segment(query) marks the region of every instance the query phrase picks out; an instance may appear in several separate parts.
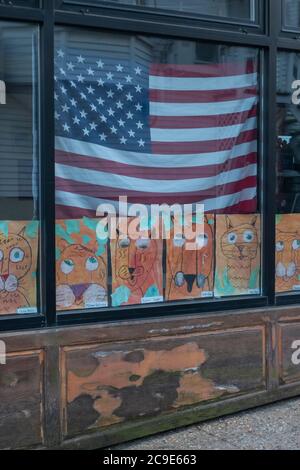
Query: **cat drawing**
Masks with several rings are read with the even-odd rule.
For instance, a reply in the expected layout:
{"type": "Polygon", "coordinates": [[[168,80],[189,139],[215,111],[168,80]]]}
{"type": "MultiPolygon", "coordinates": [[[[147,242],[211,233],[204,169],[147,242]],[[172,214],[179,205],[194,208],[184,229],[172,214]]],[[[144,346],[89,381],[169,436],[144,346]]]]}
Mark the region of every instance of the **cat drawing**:
{"type": "Polygon", "coordinates": [[[25,228],[23,228],[20,233],[17,234],[9,233],[7,237],[0,233],[0,310],[1,314],[16,313],[21,308],[29,307],[29,302],[24,284],[25,278],[32,266],[32,251],[30,246],[24,235],[25,228]]]}
{"type": "Polygon", "coordinates": [[[254,216],[250,222],[241,223],[235,226],[233,224],[231,219],[226,215],[226,224],[227,230],[223,235],[221,241],[221,249],[226,261],[227,267],[228,279],[233,287],[237,289],[243,289],[248,290],[252,271],[252,264],[257,256],[259,248],[259,240],[256,226],[257,216],[254,216]]]}

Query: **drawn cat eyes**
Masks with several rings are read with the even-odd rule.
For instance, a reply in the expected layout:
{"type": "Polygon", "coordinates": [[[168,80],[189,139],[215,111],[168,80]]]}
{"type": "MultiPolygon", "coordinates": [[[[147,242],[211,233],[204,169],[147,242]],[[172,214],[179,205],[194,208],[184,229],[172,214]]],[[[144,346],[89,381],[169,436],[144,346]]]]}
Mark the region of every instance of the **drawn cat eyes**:
{"type": "MultiPolygon", "coordinates": [[[[70,259],[65,259],[61,264],[61,270],[64,274],[68,275],[69,274],[73,271],[75,266],[74,262],[70,259]]],[[[98,269],[99,265],[97,258],[93,256],[90,256],[86,261],[85,266],[88,271],[94,271],[98,269]]]]}
{"type": "Polygon", "coordinates": [[[74,267],[75,266],[73,261],[70,259],[65,259],[61,264],[61,271],[65,274],[69,274],[73,271],[74,267]]]}
{"type": "MultiPolygon", "coordinates": [[[[247,243],[251,243],[254,239],[254,235],[253,231],[249,230],[246,230],[243,234],[243,241],[247,243]]],[[[232,232],[228,234],[227,239],[229,244],[234,244],[237,242],[238,236],[235,232],[232,232]]]]}
{"type": "MultiPolygon", "coordinates": [[[[19,248],[15,248],[10,252],[10,256],[9,257],[11,262],[16,263],[23,261],[25,254],[23,250],[19,248]]],[[[0,250],[0,260],[1,262],[4,258],[4,254],[2,250],[0,250]]]]}
{"type": "Polygon", "coordinates": [[[196,242],[197,240],[197,244],[199,248],[202,248],[207,246],[208,242],[208,236],[205,234],[203,234],[198,236],[196,242]]]}
{"type": "MultiPolygon", "coordinates": [[[[150,239],[146,238],[141,238],[137,240],[136,239],[136,244],[137,248],[141,249],[145,249],[149,247],[150,243],[150,239]]],[[[124,239],[120,239],[119,242],[119,247],[122,248],[127,248],[130,246],[131,242],[132,241],[128,238],[124,239]]]]}
{"type": "Polygon", "coordinates": [[[181,234],[175,234],[174,236],[173,243],[175,247],[182,248],[185,244],[185,239],[183,235],[181,234]]]}
{"type": "Polygon", "coordinates": [[[300,240],[294,240],[292,244],[293,251],[294,250],[298,250],[300,247],[300,240]]]}
{"type": "Polygon", "coordinates": [[[232,244],[236,243],[237,239],[237,234],[233,232],[231,233],[229,233],[227,239],[228,239],[228,243],[231,244],[232,244]]]}
{"type": "Polygon", "coordinates": [[[17,263],[23,261],[25,254],[23,250],[19,248],[14,248],[10,253],[10,261],[14,263],[17,263]]]}
{"type": "MultiPolygon", "coordinates": [[[[300,249],[300,240],[296,240],[295,238],[292,243],[292,248],[293,250],[297,250],[300,249]]],[[[276,251],[279,252],[283,251],[284,249],[284,242],[280,241],[276,243],[276,251]]]]}
{"type": "Polygon", "coordinates": [[[89,271],[94,271],[98,269],[99,265],[98,261],[96,257],[89,257],[86,262],[86,269],[89,271]]]}
{"type": "Polygon", "coordinates": [[[129,247],[130,243],[130,239],[128,238],[124,238],[126,239],[120,239],[119,242],[119,247],[121,248],[125,248],[129,247]]]}
{"type": "Polygon", "coordinates": [[[149,247],[150,243],[150,239],[146,238],[141,238],[137,240],[136,243],[137,248],[142,249],[147,249],[149,247]]]}
{"type": "Polygon", "coordinates": [[[254,239],[254,233],[250,230],[246,230],[243,235],[243,238],[246,243],[249,243],[253,241],[254,239]]]}

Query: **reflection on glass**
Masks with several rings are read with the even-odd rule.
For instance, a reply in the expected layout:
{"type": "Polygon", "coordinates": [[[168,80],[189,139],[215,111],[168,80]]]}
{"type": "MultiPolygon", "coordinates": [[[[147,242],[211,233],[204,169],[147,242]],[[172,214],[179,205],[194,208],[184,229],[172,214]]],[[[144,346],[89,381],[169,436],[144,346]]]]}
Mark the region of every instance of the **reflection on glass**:
{"type": "Polygon", "coordinates": [[[190,299],[199,299],[240,295],[256,295],[260,293],[260,225],[257,160],[257,125],[259,93],[258,66],[258,49],[163,38],[93,32],[70,28],[57,28],[55,59],[56,67],[55,114],[56,130],[57,310],[70,310],[109,307],[190,299]],[[100,203],[109,204],[119,215],[123,210],[118,201],[121,196],[126,197],[129,207],[138,203],[146,212],[141,221],[136,239],[122,227],[110,236],[110,242],[97,236],[97,209],[100,203]],[[150,209],[159,204],[170,208],[176,203],[180,209],[186,204],[191,204],[194,218],[190,221],[180,218],[179,228],[171,218],[166,226],[166,242],[157,228],[158,216],[150,217],[150,209]],[[204,203],[205,217],[197,218],[196,203],[204,203]],[[190,225],[193,229],[192,248],[183,230],[190,225]],[[203,221],[204,233],[195,235],[203,221]],[[157,238],[151,233],[154,227],[157,238]]]}
{"type": "Polygon", "coordinates": [[[289,213],[300,212],[300,114],[299,105],[293,103],[293,97],[297,96],[297,88],[299,88],[295,82],[300,76],[300,54],[296,53],[289,53],[281,52],[278,57],[277,68],[277,132],[278,136],[277,147],[277,168],[278,172],[277,187],[277,209],[278,213],[289,213]]]}
{"type": "Polygon", "coordinates": [[[139,6],[170,10],[193,13],[197,13],[203,15],[216,16],[230,18],[236,18],[249,20],[253,21],[255,18],[255,0],[100,0],[96,1],[86,0],[86,3],[94,4],[97,3],[115,3],[139,6]]]}
{"type": "Polygon", "coordinates": [[[287,28],[293,29],[297,29],[297,31],[300,27],[300,1],[298,0],[283,0],[283,26],[287,28]]]}
{"type": "Polygon", "coordinates": [[[300,117],[299,98],[300,82],[297,81],[300,76],[300,54],[296,53],[279,52],[277,64],[277,186],[276,245],[276,289],[277,293],[300,290],[300,117]]]}
{"type": "Polygon", "coordinates": [[[20,23],[10,23],[0,22],[0,29],[1,38],[0,43],[0,315],[35,313],[37,309],[37,267],[39,227],[38,186],[38,132],[37,128],[38,110],[37,79],[38,63],[37,56],[38,28],[20,23]]]}

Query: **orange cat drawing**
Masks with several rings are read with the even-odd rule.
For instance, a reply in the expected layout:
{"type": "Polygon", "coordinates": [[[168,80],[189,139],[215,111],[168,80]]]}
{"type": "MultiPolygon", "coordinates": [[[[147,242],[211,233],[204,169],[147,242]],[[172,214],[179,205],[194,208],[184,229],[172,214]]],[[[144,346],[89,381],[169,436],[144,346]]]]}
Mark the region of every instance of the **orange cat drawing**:
{"type": "Polygon", "coordinates": [[[112,288],[113,294],[119,287],[124,286],[130,291],[130,296],[127,302],[122,302],[122,305],[129,304],[136,304],[141,303],[147,291],[153,285],[162,297],[162,240],[152,240],[147,230],[139,239],[135,240],[128,238],[123,239],[118,235],[116,240],[111,241],[112,257],[112,272],[113,284],[112,288]]]}
{"type": "Polygon", "coordinates": [[[86,308],[95,306],[104,306],[107,302],[106,271],[106,264],[104,257],[96,255],[97,249],[95,245],[95,249],[88,248],[80,244],[70,244],[64,240],[60,240],[59,247],[61,251],[61,255],[56,264],[57,287],[56,294],[56,301],[58,310],[86,308]]]}
{"type": "MultiPolygon", "coordinates": [[[[166,294],[167,300],[176,300],[188,298],[199,298],[204,291],[209,292],[213,292],[213,250],[214,246],[213,239],[213,231],[212,227],[208,222],[208,218],[205,216],[204,229],[204,233],[200,240],[195,238],[188,243],[196,242],[193,250],[186,249],[187,242],[183,236],[178,237],[174,236],[174,231],[171,232],[170,240],[167,241],[167,287],[166,294]]],[[[193,230],[195,233],[195,224],[193,224],[193,230]]]]}
{"type": "Polygon", "coordinates": [[[294,290],[294,286],[299,285],[298,275],[300,274],[300,235],[296,232],[283,232],[279,230],[276,230],[276,292],[282,292],[294,290]]]}
{"type": "Polygon", "coordinates": [[[30,272],[32,265],[32,251],[28,242],[24,237],[25,228],[23,228],[21,232],[18,234],[9,233],[8,237],[6,237],[2,234],[0,234],[0,310],[1,314],[16,313],[19,308],[26,308],[30,306],[30,304],[26,287],[26,275],[30,272]]]}
{"type": "Polygon", "coordinates": [[[221,241],[221,249],[227,263],[228,273],[228,278],[233,287],[239,289],[249,289],[250,275],[251,277],[253,259],[254,261],[257,256],[259,248],[259,240],[256,226],[257,216],[255,216],[248,222],[239,224],[235,226],[231,219],[226,215],[226,222],[227,230],[223,235],[221,241]]]}

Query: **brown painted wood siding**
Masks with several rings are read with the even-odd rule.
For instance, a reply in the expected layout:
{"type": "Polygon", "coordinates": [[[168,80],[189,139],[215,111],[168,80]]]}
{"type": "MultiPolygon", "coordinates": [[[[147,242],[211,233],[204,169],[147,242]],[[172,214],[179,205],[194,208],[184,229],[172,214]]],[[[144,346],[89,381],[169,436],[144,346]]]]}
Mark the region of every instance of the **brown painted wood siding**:
{"type": "Polygon", "coordinates": [[[0,448],[97,448],[149,434],[296,395],[300,393],[300,365],[292,363],[296,341],[300,341],[300,306],[232,312],[203,316],[192,316],[65,328],[2,334],[0,338],[6,342],[8,354],[6,365],[0,365],[0,448]]]}

